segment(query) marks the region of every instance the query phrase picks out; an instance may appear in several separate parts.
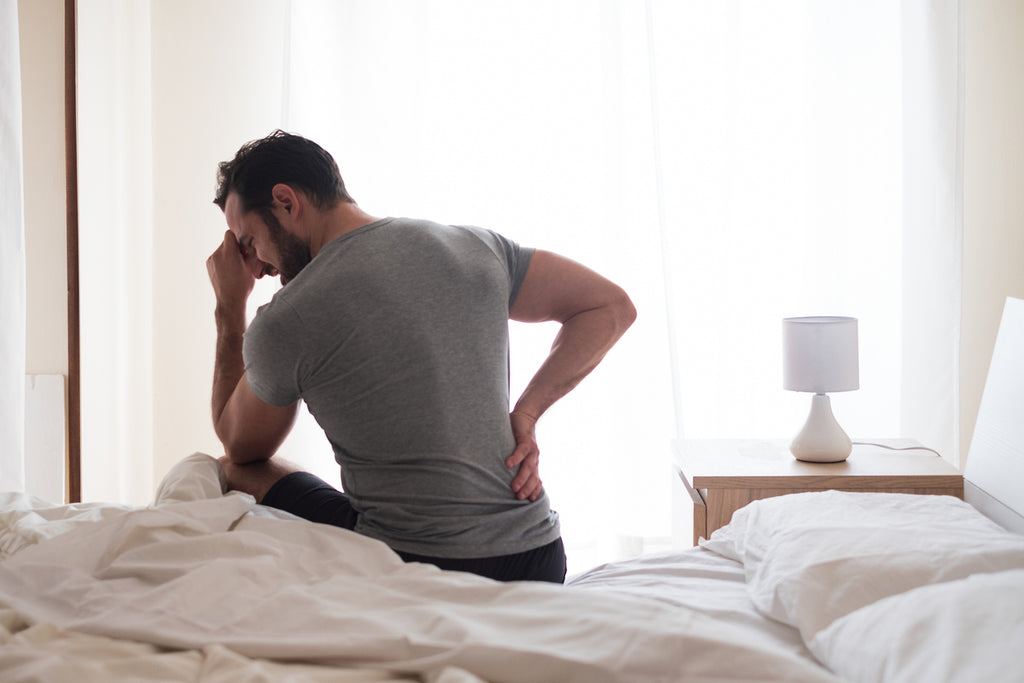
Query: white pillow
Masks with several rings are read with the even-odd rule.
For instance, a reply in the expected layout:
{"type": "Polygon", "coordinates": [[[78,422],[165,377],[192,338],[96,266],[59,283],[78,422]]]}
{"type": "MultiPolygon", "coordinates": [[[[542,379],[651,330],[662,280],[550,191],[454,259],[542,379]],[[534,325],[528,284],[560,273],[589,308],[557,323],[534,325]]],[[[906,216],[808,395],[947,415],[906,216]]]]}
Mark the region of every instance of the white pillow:
{"type": "Polygon", "coordinates": [[[154,505],[158,506],[169,503],[195,501],[221,497],[227,489],[225,474],[218,460],[207,454],[197,452],[183,459],[168,471],[161,482],[155,494],[154,505]]]}
{"type": "Polygon", "coordinates": [[[923,681],[1009,683],[1024,680],[1024,662],[1018,649],[1024,642],[1024,570],[978,574],[965,579],[927,586],[881,600],[838,619],[816,635],[809,645],[814,654],[833,671],[849,681],[908,683],[923,681]]]}
{"type": "Polygon", "coordinates": [[[749,593],[759,612],[800,629],[805,641],[838,618],[884,598],[922,586],[964,578],[975,573],[1024,568],[1024,538],[1005,531],[962,501],[946,496],[827,491],[783,496],[756,501],[735,513],[729,529],[719,537],[718,531],[704,547],[738,558],[743,564],[749,593]]]}

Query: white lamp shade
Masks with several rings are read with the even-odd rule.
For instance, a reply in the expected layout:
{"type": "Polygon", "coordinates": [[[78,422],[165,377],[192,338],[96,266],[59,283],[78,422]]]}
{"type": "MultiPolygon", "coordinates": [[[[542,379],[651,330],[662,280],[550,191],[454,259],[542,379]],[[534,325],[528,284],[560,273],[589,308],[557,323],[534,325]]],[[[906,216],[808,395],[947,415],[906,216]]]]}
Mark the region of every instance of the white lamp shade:
{"type": "Polygon", "coordinates": [[[845,317],[820,316],[789,318],[783,319],[783,389],[803,392],[826,393],[857,390],[859,386],[858,324],[857,318],[845,317]]]}

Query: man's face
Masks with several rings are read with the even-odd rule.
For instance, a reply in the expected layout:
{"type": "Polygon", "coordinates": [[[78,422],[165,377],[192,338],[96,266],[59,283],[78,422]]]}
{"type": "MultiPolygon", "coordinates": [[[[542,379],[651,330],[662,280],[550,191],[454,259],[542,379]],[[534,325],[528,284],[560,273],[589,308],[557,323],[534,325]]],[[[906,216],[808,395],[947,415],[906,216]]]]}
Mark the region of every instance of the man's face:
{"type": "Polygon", "coordinates": [[[274,276],[280,275],[282,284],[288,284],[311,260],[311,253],[308,245],[285,228],[273,213],[256,211],[242,213],[240,200],[234,192],[228,195],[225,207],[225,216],[229,228],[235,236],[247,264],[255,278],[260,278],[265,275],[274,276]]]}

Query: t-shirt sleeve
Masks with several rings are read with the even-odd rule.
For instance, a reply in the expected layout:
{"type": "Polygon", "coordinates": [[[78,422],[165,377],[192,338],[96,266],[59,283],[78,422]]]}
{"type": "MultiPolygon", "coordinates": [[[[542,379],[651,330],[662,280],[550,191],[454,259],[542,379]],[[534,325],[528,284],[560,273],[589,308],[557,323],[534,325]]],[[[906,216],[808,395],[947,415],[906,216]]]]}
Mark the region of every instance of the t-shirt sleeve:
{"type": "Polygon", "coordinates": [[[243,346],[243,357],[247,382],[257,397],[269,404],[277,406],[288,406],[300,399],[299,371],[302,349],[301,322],[294,310],[285,301],[274,301],[261,307],[244,335],[243,346]]]}
{"type": "Polygon", "coordinates": [[[475,232],[490,248],[504,265],[509,278],[509,298],[508,303],[510,310],[514,303],[524,280],[535,249],[521,246],[516,242],[496,232],[486,229],[467,226],[475,232]]]}

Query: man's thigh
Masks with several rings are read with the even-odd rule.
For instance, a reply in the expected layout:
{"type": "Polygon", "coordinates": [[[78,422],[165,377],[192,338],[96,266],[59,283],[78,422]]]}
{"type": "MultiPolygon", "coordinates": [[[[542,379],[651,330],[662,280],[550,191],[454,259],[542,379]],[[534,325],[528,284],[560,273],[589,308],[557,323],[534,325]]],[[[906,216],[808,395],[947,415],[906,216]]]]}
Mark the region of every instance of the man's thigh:
{"type": "MultiPolygon", "coordinates": [[[[422,562],[436,565],[442,569],[470,572],[500,581],[512,581],[527,580],[563,583],[566,575],[566,559],[563,542],[560,538],[544,546],[516,554],[479,558],[441,558],[398,552],[406,562],[422,562]]],[[[263,498],[262,504],[289,512],[310,521],[337,526],[352,530],[358,520],[358,514],[353,508],[347,495],[311,473],[297,470],[278,480],[263,498]]]]}
{"type": "Polygon", "coordinates": [[[469,572],[501,581],[543,581],[563,584],[566,575],[567,567],[563,542],[560,538],[548,544],[528,551],[509,555],[479,558],[444,558],[430,557],[400,552],[399,554],[406,562],[421,562],[433,564],[443,569],[469,572]]]}
{"type": "Polygon", "coordinates": [[[354,529],[359,515],[353,508],[347,495],[311,473],[302,471],[297,471],[286,475],[276,482],[262,499],[261,504],[283,510],[310,521],[342,527],[350,530],[354,529]]]}

